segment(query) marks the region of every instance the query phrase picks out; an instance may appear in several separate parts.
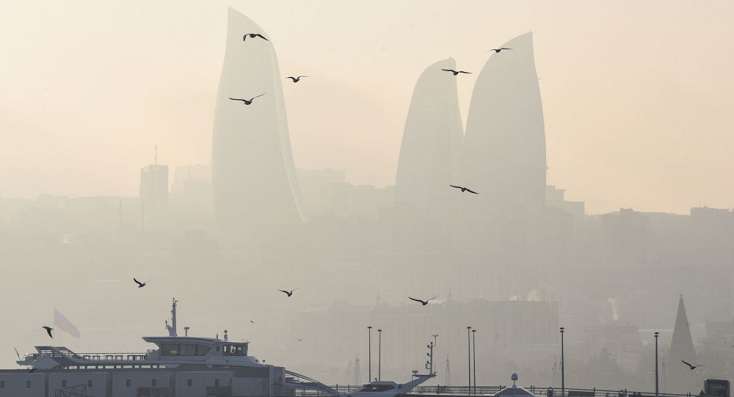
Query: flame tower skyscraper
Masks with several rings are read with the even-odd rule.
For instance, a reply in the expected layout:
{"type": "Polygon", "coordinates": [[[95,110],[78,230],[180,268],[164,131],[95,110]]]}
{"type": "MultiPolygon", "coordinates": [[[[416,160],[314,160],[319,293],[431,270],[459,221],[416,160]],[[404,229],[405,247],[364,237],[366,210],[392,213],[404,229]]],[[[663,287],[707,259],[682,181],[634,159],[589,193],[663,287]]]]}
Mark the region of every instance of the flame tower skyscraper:
{"type": "Polygon", "coordinates": [[[462,182],[477,189],[481,194],[481,212],[489,214],[497,213],[516,214],[540,210],[544,207],[546,180],[546,150],[543,111],[539,86],[534,59],[532,33],[526,33],[502,45],[512,49],[492,54],[477,78],[469,111],[463,148],[462,182]]]}
{"type": "Polygon", "coordinates": [[[245,238],[261,236],[282,226],[301,223],[301,216],[298,203],[299,192],[292,156],[278,62],[272,41],[254,37],[243,38],[246,33],[260,33],[269,38],[268,34],[246,16],[230,8],[228,14],[226,49],[218,91],[214,119],[212,151],[212,177],[215,210],[220,231],[226,236],[238,236],[245,238]],[[261,94],[249,105],[228,98],[251,98],[261,94]]]}

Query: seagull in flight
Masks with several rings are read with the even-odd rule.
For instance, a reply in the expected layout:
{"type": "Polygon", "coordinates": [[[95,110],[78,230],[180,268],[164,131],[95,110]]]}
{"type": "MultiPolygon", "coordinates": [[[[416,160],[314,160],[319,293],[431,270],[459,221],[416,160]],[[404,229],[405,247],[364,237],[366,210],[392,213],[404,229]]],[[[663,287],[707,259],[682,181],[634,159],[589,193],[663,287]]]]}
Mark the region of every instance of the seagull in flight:
{"type": "Polygon", "coordinates": [[[699,365],[694,365],[684,360],[681,360],[682,363],[689,367],[690,370],[695,370],[697,368],[702,367],[699,365]]]}
{"type": "Polygon", "coordinates": [[[502,47],[498,48],[494,48],[490,50],[497,54],[503,51],[512,50],[512,48],[505,47],[502,47]]]}
{"type": "Polygon", "coordinates": [[[303,338],[297,338],[298,343],[299,342],[302,342],[303,340],[303,338]]]}
{"type": "Polygon", "coordinates": [[[451,187],[457,189],[459,189],[462,193],[467,192],[474,194],[478,194],[479,193],[475,191],[463,186],[455,185],[448,185],[451,187]]]}
{"type": "Polygon", "coordinates": [[[261,97],[261,96],[265,95],[264,93],[248,99],[242,98],[234,98],[230,97],[229,99],[235,101],[239,101],[243,102],[244,105],[248,105],[248,106],[252,104],[255,98],[261,97]]]}
{"type": "Polygon", "coordinates": [[[289,297],[291,297],[293,294],[295,290],[291,289],[292,290],[281,290],[283,289],[279,290],[279,291],[285,294],[289,297]]]}
{"type": "Polygon", "coordinates": [[[259,33],[245,33],[243,36],[243,42],[246,41],[247,37],[254,38],[260,38],[266,41],[269,41],[269,39],[259,33]]]}
{"type": "Polygon", "coordinates": [[[42,328],[44,329],[50,338],[53,338],[53,333],[52,335],[53,328],[48,326],[43,326],[42,328]]]}
{"type": "Polygon", "coordinates": [[[146,286],[147,284],[148,283],[142,282],[138,280],[134,277],[133,276],[133,280],[138,286],[138,288],[142,288],[146,286]]]}
{"type": "Polygon", "coordinates": [[[431,298],[424,300],[411,297],[407,297],[411,300],[419,303],[423,306],[425,306],[429,304],[431,300],[435,299],[433,298],[431,298]]]}
{"type": "Polygon", "coordinates": [[[447,68],[443,68],[442,71],[450,72],[455,76],[457,76],[459,74],[471,74],[471,72],[469,72],[462,70],[458,70],[447,68]]]}
{"type": "Polygon", "coordinates": [[[300,78],[310,77],[306,75],[300,75],[296,76],[289,76],[286,78],[292,80],[293,83],[297,83],[302,79],[300,78]]]}
{"type": "Polygon", "coordinates": [[[255,321],[254,320],[250,320],[251,325],[252,324],[255,324],[255,321]]]}

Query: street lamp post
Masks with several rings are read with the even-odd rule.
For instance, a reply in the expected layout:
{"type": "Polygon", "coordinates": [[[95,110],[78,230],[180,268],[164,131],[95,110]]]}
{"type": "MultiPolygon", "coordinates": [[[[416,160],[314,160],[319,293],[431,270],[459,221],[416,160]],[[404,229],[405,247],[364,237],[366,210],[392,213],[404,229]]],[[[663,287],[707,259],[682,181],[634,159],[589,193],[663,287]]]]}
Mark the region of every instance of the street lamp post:
{"type": "MultiPolygon", "coordinates": [[[[439,334],[433,334],[433,350],[432,357],[438,357],[437,350],[437,336],[438,338],[439,334]]],[[[433,360],[432,361],[433,363],[433,360]]]]}
{"type": "Polygon", "coordinates": [[[368,377],[368,383],[372,382],[371,371],[371,332],[372,326],[368,326],[368,377]]]}
{"type": "Polygon", "coordinates": [[[471,326],[467,326],[468,356],[468,389],[470,392],[472,386],[471,379],[471,336],[470,338],[471,333],[470,332],[472,327],[471,326]]]}
{"type": "Polygon", "coordinates": [[[378,376],[377,378],[379,382],[381,379],[381,339],[382,329],[378,329],[378,376]]]}
{"type": "Polygon", "coordinates": [[[438,356],[437,351],[437,336],[438,338],[439,334],[433,334],[432,337],[433,337],[434,351],[435,355],[438,356]]]}
{"type": "Polygon", "coordinates": [[[565,367],[564,346],[564,337],[565,327],[560,327],[561,343],[561,397],[565,397],[565,367]]]}
{"type": "Polygon", "coordinates": [[[658,355],[658,342],[659,332],[655,330],[654,334],[655,344],[655,396],[658,397],[659,395],[659,377],[658,362],[659,364],[658,355]]]}
{"type": "Polygon", "coordinates": [[[472,329],[472,339],[473,361],[473,373],[474,383],[473,394],[476,394],[477,385],[476,368],[476,329],[472,329]]]}

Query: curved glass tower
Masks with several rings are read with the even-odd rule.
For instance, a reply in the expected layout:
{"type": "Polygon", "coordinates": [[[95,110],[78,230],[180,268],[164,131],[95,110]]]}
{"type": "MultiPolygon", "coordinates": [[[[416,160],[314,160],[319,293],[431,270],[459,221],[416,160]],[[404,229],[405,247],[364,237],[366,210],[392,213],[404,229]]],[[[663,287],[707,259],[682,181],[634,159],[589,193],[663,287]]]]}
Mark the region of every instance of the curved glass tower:
{"type": "Polygon", "coordinates": [[[544,205],[546,178],[546,152],[543,113],[539,86],[534,62],[532,33],[526,33],[502,45],[513,49],[490,55],[475,84],[469,112],[463,149],[462,182],[475,188],[480,192],[482,207],[488,213],[504,212],[519,213],[542,209],[544,205]]]}
{"type": "Polygon", "coordinates": [[[262,33],[265,37],[269,37],[258,25],[242,14],[229,8],[226,50],[217,97],[214,121],[212,151],[212,176],[215,209],[220,230],[225,234],[249,237],[280,226],[299,223],[301,219],[298,203],[298,188],[291,151],[279,69],[272,41],[249,37],[243,42],[244,33],[262,33]],[[249,105],[228,98],[251,98],[264,93],[249,105]]]}
{"type": "Polygon", "coordinates": [[[440,69],[456,67],[454,59],[448,58],[430,65],[420,76],[415,86],[408,113],[401,147],[396,180],[396,201],[399,207],[406,209],[410,208],[419,215],[435,215],[445,211],[447,201],[453,192],[447,185],[457,183],[458,169],[458,158],[462,137],[462,125],[458,101],[456,77],[440,69]]]}

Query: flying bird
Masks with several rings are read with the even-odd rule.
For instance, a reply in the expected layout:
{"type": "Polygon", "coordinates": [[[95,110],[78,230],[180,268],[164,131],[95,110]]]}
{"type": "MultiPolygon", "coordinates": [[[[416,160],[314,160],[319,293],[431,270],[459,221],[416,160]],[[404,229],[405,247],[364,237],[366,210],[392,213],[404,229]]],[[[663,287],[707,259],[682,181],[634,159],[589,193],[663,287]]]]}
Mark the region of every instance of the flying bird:
{"type": "Polygon", "coordinates": [[[502,47],[498,48],[494,48],[489,51],[493,51],[495,53],[499,53],[503,51],[510,50],[512,50],[512,48],[505,47],[502,47]]]}
{"type": "Polygon", "coordinates": [[[245,33],[243,36],[243,42],[246,41],[246,40],[248,36],[251,38],[260,38],[266,41],[269,41],[269,39],[259,33],[245,33]]]}
{"type": "Polygon", "coordinates": [[[278,290],[281,292],[285,294],[289,297],[291,297],[293,294],[295,290],[278,290]]]}
{"type": "Polygon", "coordinates": [[[297,338],[298,343],[299,342],[302,342],[303,340],[303,338],[297,338]]]}
{"type": "Polygon", "coordinates": [[[138,286],[138,288],[142,288],[146,286],[148,284],[144,282],[142,282],[138,280],[134,277],[133,280],[138,286]]]}
{"type": "Polygon", "coordinates": [[[431,300],[435,298],[431,298],[424,300],[411,297],[407,297],[411,300],[416,302],[421,303],[422,306],[424,306],[428,305],[431,300]]]}
{"type": "Polygon", "coordinates": [[[684,360],[681,360],[682,363],[689,367],[690,370],[694,370],[699,367],[702,367],[699,365],[694,365],[684,360]]]}
{"type": "Polygon", "coordinates": [[[44,329],[50,338],[53,338],[53,333],[52,335],[53,328],[48,326],[43,326],[42,328],[44,329]]]}
{"type": "Polygon", "coordinates": [[[471,74],[471,72],[469,72],[462,70],[458,70],[446,68],[440,70],[450,72],[455,76],[457,76],[459,74],[471,74]]]}
{"type": "Polygon", "coordinates": [[[251,325],[252,324],[255,324],[254,320],[250,320],[251,325]]]}
{"type": "Polygon", "coordinates": [[[230,97],[229,99],[235,101],[239,101],[243,102],[244,105],[248,105],[248,106],[252,104],[254,99],[262,96],[265,95],[264,93],[248,99],[242,98],[234,98],[230,97]]]}
{"type": "Polygon", "coordinates": [[[472,190],[466,187],[457,185],[448,185],[451,187],[457,189],[459,189],[462,193],[467,192],[474,194],[478,194],[478,192],[472,190]]]}
{"type": "Polygon", "coordinates": [[[306,75],[300,75],[296,76],[289,76],[286,78],[292,80],[293,83],[297,83],[302,79],[300,78],[310,77],[306,75]]]}

